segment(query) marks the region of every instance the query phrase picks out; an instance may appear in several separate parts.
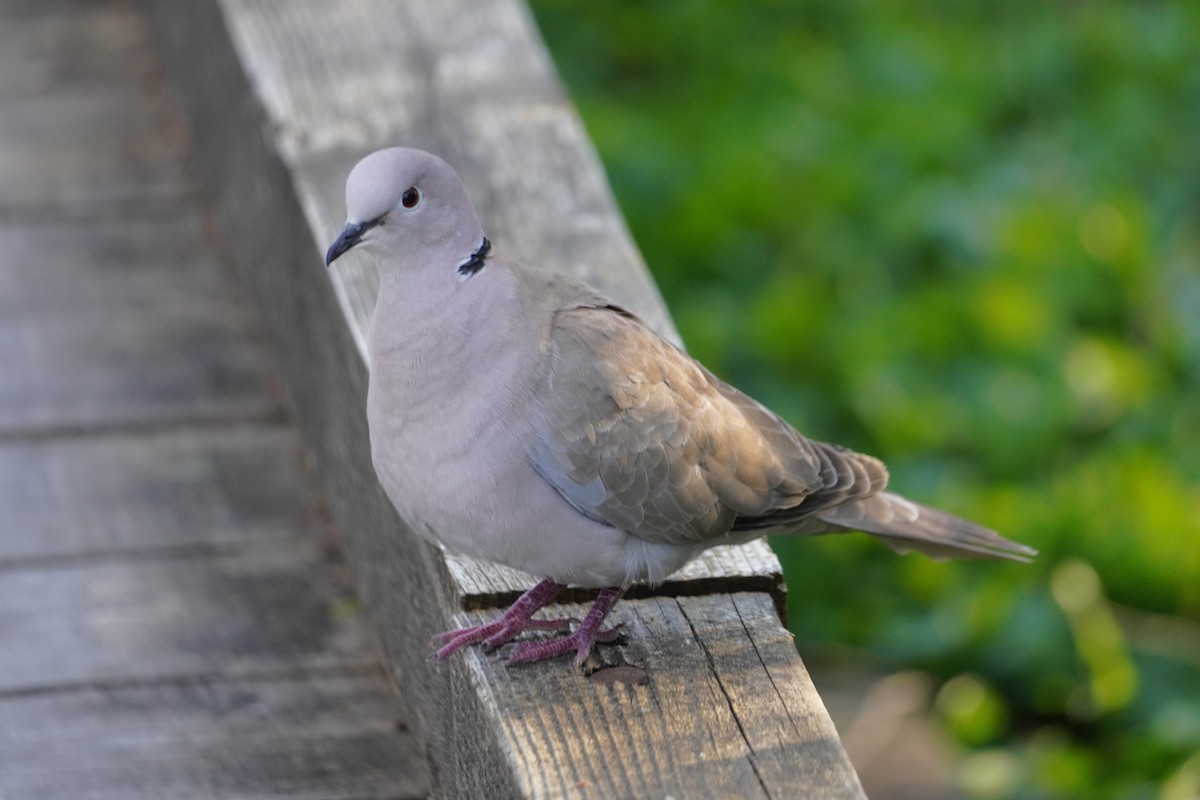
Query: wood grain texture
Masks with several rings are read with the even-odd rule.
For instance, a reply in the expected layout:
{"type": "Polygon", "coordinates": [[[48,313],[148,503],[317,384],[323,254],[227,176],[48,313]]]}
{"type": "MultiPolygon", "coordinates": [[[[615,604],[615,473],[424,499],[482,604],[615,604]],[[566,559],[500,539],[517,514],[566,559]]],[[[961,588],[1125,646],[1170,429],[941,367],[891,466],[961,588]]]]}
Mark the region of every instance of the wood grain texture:
{"type": "MultiPolygon", "coordinates": [[[[862,796],[858,781],[789,637],[775,622],[771,597],[763,592],[683,598],[657,597],[621,603],[613,614],[627,643],[601,647],[589,663],[590,676],[565,668],[567,660],[512,670],[474,651],[468,656],[472,673],[521,766],[522,792],[531,797],[611,798],[677,797],[696,798],[836,798],[862,796]]],[[[587,607],[566,605],[547,610],[548,615],[582,616],[587,607]]],[[[487,613],[470,613],[461,619],[474,623],[488,619],[487,613]]]]}
{"type": "Polygon", "coordinates": [[[322,545],[311,543],[282,548],[267,545],[207,558],[95,561],[0,571],[0,626],[6,641],[30,644],[0,648],[0,692],[104,681],[195,675],[246,675],[274,670],[327,668],[348,663],[360,665],[377,657],[374,641],[362,623],[348,576],[322,545]]]}
{"type": "Polygon", "coordinates": [[[215,250],[186,170],[183,128],[166,92],[143,20],[126,0],[0,0],[0,326],[0,796],[8,800],[59,798],[412,798],[428,796],[430,783],[418,742],[406,726],[321,509],[321,498],[305,472],[297,436],[283,425],[257,326],[215,250]]]}
{"type": "Polygon", "coordinates": [[[186,681],[177,683],[97,687],[7,697],[0,701],[0,796],[13,800],[84,798],[91,800],[160,800],[164,798],[359,800],[376,797],[403,800],[428,796],[428,786],[415,737],[398,721],[389,685],[377,670],[342,675],[277,677],[267,680],[186,681]]]}
{"type": "Polygon", "coordinates": [[[282,545],[326,536],[316,493],[300,470],[300,445],[293,431],[281,426],[239,425],[200,431],[190,429],[133,435],[83,436],[0,443],[0,568],[19,562],[44,562],[56,558],[112,557],[147,552],[204,554],[220,548],[277,540],[282,545]]]}
{"type": "Polygon", "coordinates": [[[151,209],[155,202],[182,197],[189,188],[182,157],[184,132],[176,109],[166,101],[167,94],[141,20],[128,3],[105,1],[75,3],[5,0],[0,9],[6,23],[0,27],[0,100],[5,110],[0,116],[0,215],[17,214],[25,218],[118,217],[132,209],[151,209]]]}
{"type": "Polygon", "coordinates": [[[110,425],[140,425],[190,419],[266,417],[279,407],[266,382],[265,351],[256,339],[254,318],[233,300],[229,276],[215,258],[195,213],[175,202],[151,218],[68,222],[51,217],[35,222],[0,223],[0,343],[0,433],[110,425]]]}
{"type": "Polygon", "coordinates": [[[198,165],[214,204],[214,219],[265,319],[286,375],[288,399],[313,450],[365,604],[383,638],[402,696],[429,754],[436,794],[449,797],[576,797],[593,780],[613,797],[641,797],[641,789],[685,785],[705,796],[742,797],[748,785],[766,796],[862,797],[861,789],[773,606],[782,594],[775,557],[760,543],[740,560],[720,553],[676,585],[701,586],[711,597],[631,600],[637,630],[616,653],[647,654],[639,666],[602,671],[603,680],[646,672],[663,698],[638,724],[661,726],[658,754],[632,753],[609,720],[631,713],[611,686],[602,693],[561,661],[506,671],[474,654],[433,667],[425,659],[429,635],[454,623],[465,606],[504,602],[526,579],[444,556],[409,533],[374,480],[363,411],[367,376],[363,338],[373,303],[375,279],[353,253],[330,274],[320,264],[324,248],[343,224],[343,181],[354,161],[373,148],[400,143],[438,151],[459,170],[500,253],[587,278],[673,337],[667,314],[618,213],[594,153],[536,35],[526,8],[516,0],[354,0],[333,4],[310,0],[163,0],[145,4],[187,110],[198,165]],[[699,613],[694,627],[682,611],[688,602],[731,605],[728,593],[747,590],[757,597],[735,623],[715,611],[699,613]],[[698,722],[690,704],[695,686],[706,687],[702,706],[714,715],[698,722]],[[742,717],[763,713],[763,727],[738,728],[742,717]]]}

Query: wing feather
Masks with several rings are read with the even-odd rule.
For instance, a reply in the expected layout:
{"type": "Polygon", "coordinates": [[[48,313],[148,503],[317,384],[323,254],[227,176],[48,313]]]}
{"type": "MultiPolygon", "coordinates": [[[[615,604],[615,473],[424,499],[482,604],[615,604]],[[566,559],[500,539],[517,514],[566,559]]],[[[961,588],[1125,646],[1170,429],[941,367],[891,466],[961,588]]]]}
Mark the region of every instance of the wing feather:
{"type": "Polygon", "coordinates": [[[877,492],[886,484],[887,472],[877,460],[805,438],[770,410],[715,377],[687,355],[652,332],[633,315],[611,306],[580,306],[556,313],[547,341],[549,372],[538,402],[542,416],[530,459],[538,473],[580,512],[650,541],[675,543],[712,541],[734,531],[794,525],[828,506],[877,492]]]}

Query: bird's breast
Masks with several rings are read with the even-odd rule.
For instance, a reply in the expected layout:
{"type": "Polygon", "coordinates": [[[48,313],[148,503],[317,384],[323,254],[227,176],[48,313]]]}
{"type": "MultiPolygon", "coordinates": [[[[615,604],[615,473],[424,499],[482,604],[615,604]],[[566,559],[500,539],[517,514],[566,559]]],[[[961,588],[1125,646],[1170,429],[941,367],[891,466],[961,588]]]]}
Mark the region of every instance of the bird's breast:
{"type": "Polygon", "coordinates": [[[465,526],[498,495],[506,476],[526,466],[529,421],[528,406],[534,361],[512,329],[512,323],[483,308],[460,314],[445,313],[393,315],[388,328],[371,339],[371,370],[367,407],[374,465],[381,482],[396,506],[413,518],[430,522],[444,544],[447,529],[465,526]]]}

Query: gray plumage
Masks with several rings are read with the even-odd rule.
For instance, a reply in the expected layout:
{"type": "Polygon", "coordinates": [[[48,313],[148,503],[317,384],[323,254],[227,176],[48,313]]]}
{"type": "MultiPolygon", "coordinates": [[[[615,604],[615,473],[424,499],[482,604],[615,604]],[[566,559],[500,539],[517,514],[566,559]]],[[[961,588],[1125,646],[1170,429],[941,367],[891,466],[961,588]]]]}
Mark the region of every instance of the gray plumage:
{"type": "Polygon", "coordinates": [[[355,245],[373,252],[380,271],[380,290],[369,340],[371,371],[368,406],[373,458],[381,483],[400,512],[423,536],[460,552],[543,576],[558,584],[609,587],[662,579],[707,547],[775,533],[813,534],[861,529],[897,548],[936,555],[1029,558],[1034,552],[983,527],[885,491],[889,474],[880,460],[806,438],[771,411],[727,384],[592,288],[559,274],[532,270],[491,254],[479,222],[452,168],[427,152],[397,148],[376,152],[357,165],[346,183],[349,222],[327,255],[327,264],[355,245]]]}

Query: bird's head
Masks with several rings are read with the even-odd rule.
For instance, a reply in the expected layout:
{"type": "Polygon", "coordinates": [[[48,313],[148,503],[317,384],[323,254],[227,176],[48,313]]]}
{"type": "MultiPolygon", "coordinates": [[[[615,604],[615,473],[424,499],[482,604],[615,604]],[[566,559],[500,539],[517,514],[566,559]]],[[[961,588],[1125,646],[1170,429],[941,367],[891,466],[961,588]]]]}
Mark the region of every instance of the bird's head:
{"type": "Polygon", "coordinates": [[[372,153],[360,161],[349,174],[346,186],[347,223],[326,253],[325,262],[327,266],[350,249],[361,246],[380,256],[400,256],[409,253],[428,259],[444,256],[454,263],[469,256],[482,240],[482,228],[461,184],[451,167],[442,159],[423,151],[407,148],[389,148],[372,153]]]}

